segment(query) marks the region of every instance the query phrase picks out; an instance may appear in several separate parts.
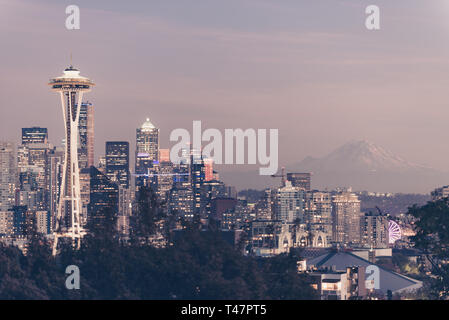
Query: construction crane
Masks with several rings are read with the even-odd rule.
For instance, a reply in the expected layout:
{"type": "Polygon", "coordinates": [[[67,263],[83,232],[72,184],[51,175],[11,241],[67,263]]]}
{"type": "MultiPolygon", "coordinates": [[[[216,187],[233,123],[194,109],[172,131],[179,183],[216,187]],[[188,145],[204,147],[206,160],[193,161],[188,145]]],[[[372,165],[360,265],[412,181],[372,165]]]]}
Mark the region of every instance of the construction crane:
{"type": "Polygon", "coordinates": [[[274,174],[270,176],[273,178],[278,178],[278,177],[282,178],[281,183],[282,187],[285,187],[286,185],[286,180],[285,167],[283,167],[281,168],[281,172],[280,176],[279,174],[274,174]]]}

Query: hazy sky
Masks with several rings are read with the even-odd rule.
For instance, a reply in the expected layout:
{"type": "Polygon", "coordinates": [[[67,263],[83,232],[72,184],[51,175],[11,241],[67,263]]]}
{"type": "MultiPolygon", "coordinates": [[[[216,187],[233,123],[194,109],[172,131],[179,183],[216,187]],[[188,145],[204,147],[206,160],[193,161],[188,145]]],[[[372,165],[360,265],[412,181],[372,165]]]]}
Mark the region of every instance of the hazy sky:
{"type": "Polygon", "coordinates": [[[58,96],[47,87],[48,78],[61,75],[73,51],[73,64],[98,84],[87,97],[96,107],[96,156],[103,155],[105,140],[128,140],[134,145],[135,130],[148,116],[161,130],[161,147],[169,147],[168,136],[174,128],[191,128],[193,120],[203,120],[203,127],[223,128],[278,128],[280,133],[280,165],[298,162],[306,156],[321,156],[349,140],[367,139],[412,161],[443,169],[448,166],[449,148],[449,0],[369,0],[227,0],[113,1],[86,1],[0,0],[0,140],[19,141],[21,127],[34,126],[49,127],[50,141],[58,144],[63,137],[62,114],[58,96]],[[376,3],[381,9],[381,30],[373,32],[365,28],[365,7],[376,3]],[[81,30],[65,30],[65,6],[77,4],[81,10],[81,30]]]}

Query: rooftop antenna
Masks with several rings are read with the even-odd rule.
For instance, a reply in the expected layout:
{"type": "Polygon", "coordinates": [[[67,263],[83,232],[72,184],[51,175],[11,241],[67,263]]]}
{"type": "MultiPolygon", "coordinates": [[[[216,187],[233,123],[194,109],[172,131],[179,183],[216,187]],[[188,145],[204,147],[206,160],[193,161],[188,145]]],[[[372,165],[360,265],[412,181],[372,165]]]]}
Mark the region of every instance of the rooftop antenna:
{"type": "Polygon", "coordinates": [[[70,54],[70,67],[73,68],[72,59],[72,51],[70,54]]]}

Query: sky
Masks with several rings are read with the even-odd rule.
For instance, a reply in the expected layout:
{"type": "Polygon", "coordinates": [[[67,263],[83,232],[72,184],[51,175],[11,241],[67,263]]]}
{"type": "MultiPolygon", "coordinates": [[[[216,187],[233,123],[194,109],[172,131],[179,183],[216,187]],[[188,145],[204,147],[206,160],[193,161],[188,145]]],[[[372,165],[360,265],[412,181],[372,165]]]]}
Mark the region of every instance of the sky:
{"type": "MultiPolygon", "coordinates": [[[[449,108],[449,1],[445,0],[369,0],[292,0],[98,1],[0,0],[0,140],[20,141],[20,128],[31,126],[48,127],[51,143],[59,144],[63,136],[63,121],[59,98],[47,85],[49,79],[62,74],[63,69],[69,65],[72,52],[74,66],[98,85],[85,98],[95,104],[96,157],[104,155],[105,141],[120,140],[129,141],[134,149],[135,130],[148,117],[161,131],[161,148],[168,148],[170,131],[177,128],[192,130],[192,120],[201,120],[204,128],[232,128],[279,129],[279,163],[285,165],[298,162],[307,156],[322,156],[350,140],[369,140],[411,161],[442,169],[446,169],[449,156],[448,130],[449,108]],[[372,4],[379,5],[381,12],[381,30],[371,32],[365,28],[365,8],[372,4]],[[81,11],[81,30],[67,30],[65,8],[72,4],[78,5],[81,11]]],[[[223,170],[247,170],[237,166],[223,170]]]]}

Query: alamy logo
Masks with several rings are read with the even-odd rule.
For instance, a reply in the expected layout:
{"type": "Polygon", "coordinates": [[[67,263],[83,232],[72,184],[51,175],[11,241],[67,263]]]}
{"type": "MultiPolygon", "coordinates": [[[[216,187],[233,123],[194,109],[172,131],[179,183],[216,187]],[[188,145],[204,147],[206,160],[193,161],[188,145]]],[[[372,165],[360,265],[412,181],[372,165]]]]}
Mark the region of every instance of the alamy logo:
{"type": "Polygon", "coordinates": [[[374,289],[379,290],[380,288],[380,268],[374,265],[371,265],[366,268],[366,275],[368,275],[366,278],[366,288],[369,289],[374,289]]]}
{"type": "Polygon", "coordinates": [[[366,8],[365,12],[368,16],[365,21],[365,25],[368,30],[380,30],[380,8],[375,5],[371,5],[366,8]]]}
{"type": "Polygon", "coordinates": [[[66,267],[65,273],[69,275],[66,279],[65,284],[66,288],[70,290],[72,290],[76,289],[76,290],[80,289],[80,271],[77,265],[70,265],[66,267]]]}
{"type": "Polygon", "coordinates": [[[65,25],[68,30],[79,30],[80,28],[80,10],[78,6],[76,5],[71,5],[67,6],[65,11],[69,16],[66,18],[65,25]]]}
{"type": "Polygon", "coordinates": [[[260,175],[272,175],[276,173],[278,169],[278,129],[269,129],[268,133],[269,137],[269,148],[267,138],[267,129],[248,129],[244,130],[240,129],[224,129],[224,139],[222,133],[217,129],[207,129],[202,132],[201,121],[193,121],[193,141],[188,130],[184,129],[176,129],[171,132],[170,141],[177,142],[171,149],[170,154],[170,158],[174,164],[179,164],[187,160],[183,153],[191,143],[193,150],[200,151],[203,158],[212,159],[215,164],[259,164],[266,167],[259,168],[260,175]],[[209,142],[203,147],[201,142],[209,142]],[[245,146],[247,146],[247,152],[245,152],[245,146]],[[245,155],[247,159],[245,163],[245,155]]]}

